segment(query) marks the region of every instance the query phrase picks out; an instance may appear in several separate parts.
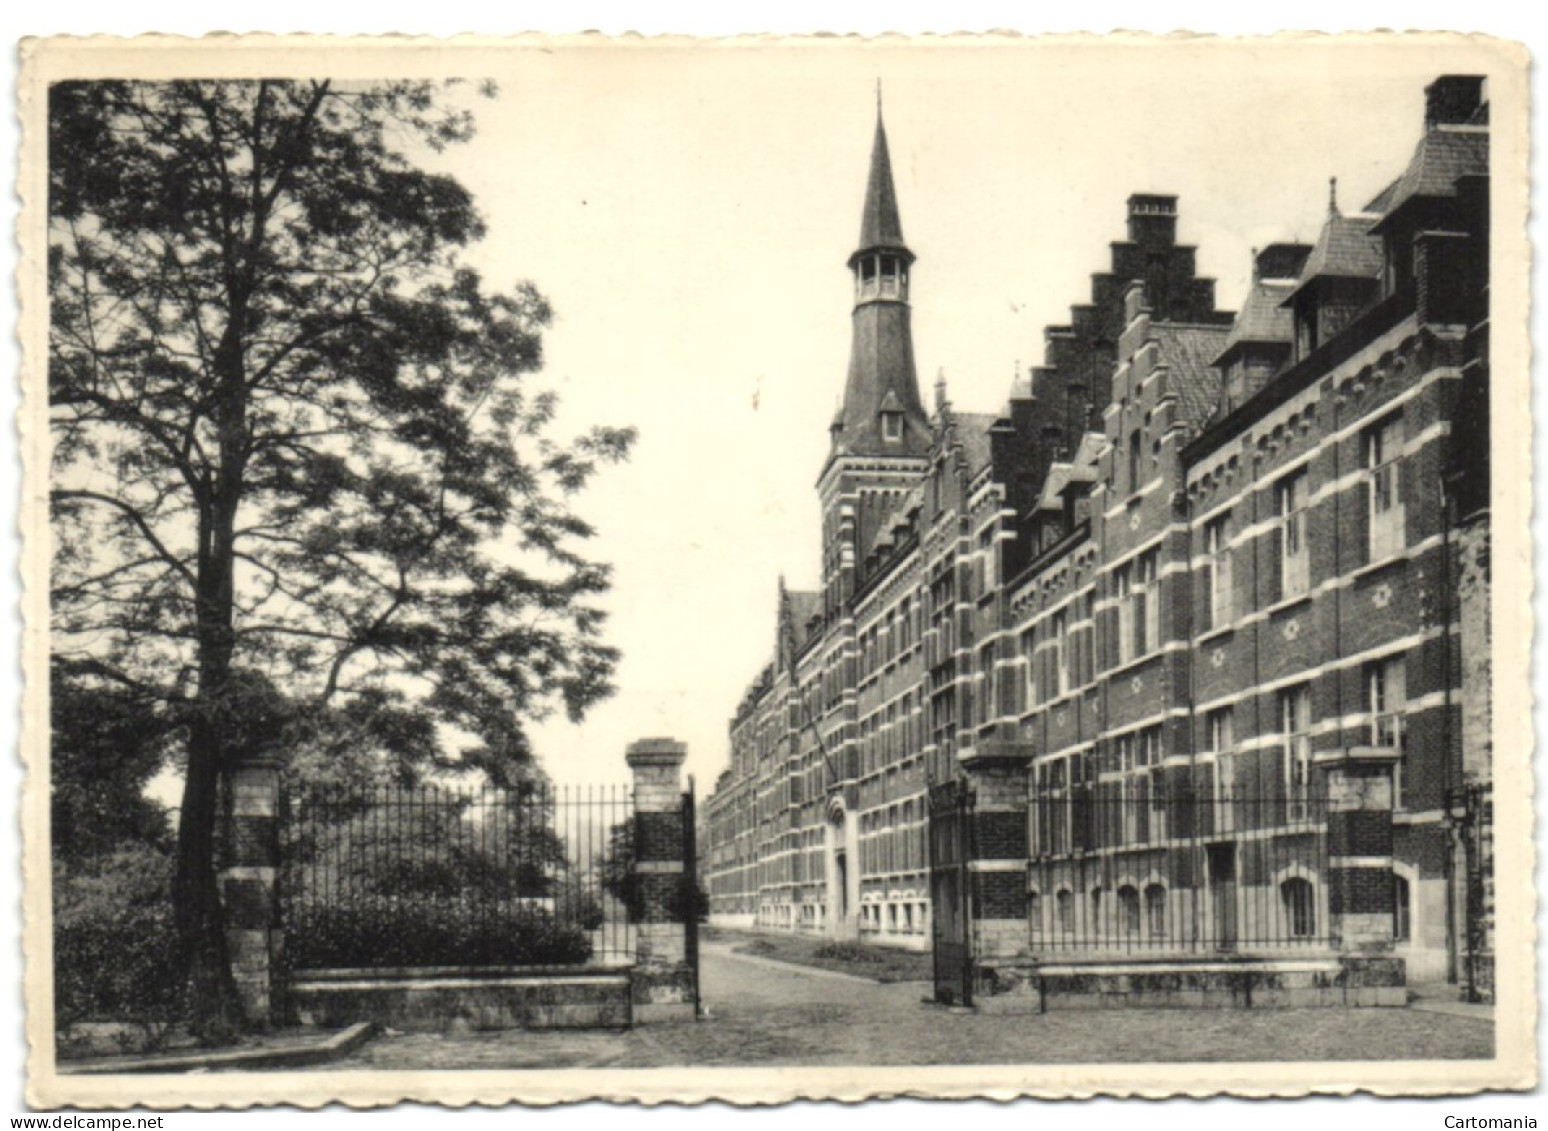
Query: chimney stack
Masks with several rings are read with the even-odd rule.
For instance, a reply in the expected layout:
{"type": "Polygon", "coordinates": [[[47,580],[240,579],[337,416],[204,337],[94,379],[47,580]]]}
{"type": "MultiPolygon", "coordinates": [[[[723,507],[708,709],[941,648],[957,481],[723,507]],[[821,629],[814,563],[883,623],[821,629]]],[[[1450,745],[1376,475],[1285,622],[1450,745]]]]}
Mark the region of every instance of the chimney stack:
{"type": "Polygon", "coordinates": [[[1425,128],[1427,133],[1442,125],[1460,125],[1470,123],[1482,105],[1484,77],[1473,75],[1442,75],[1425,88],[1425,128]]]}
{"type": "Polygon", "coordinates": [[[1177,214],[1177,197],[1169,195],[1135,194],[1128,198],[1128,237],[1130,242],[1148,246],[1175,246],[1177,214]]]}
{"type": "Polygon", "coordinates": [[[1294,243],[1276,243],[1259,250],[1254,257],[1253,266],[1254,281],[1269,279],[1298,279],[1312,249],[1310,245],[1294,243]]]}

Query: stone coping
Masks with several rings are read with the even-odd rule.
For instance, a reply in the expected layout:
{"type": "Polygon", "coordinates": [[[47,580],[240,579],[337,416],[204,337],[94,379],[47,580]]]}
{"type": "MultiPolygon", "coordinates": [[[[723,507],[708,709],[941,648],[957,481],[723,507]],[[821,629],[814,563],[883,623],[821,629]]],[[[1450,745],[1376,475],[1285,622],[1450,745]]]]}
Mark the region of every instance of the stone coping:
{"type": "Polygon", "coordinates": [[[1309,972],[1335,972],[1343,968],[1337,958],[1325,959],[1257,959],[1237,961],[1192,962],[1188,961],[1156,961],[1081,963],[1035,963],[1038,975],[1049,976],[1074,975],[1091,976],[1170,972],[1207,973],[1273,972],[1278,973],[1309,972]]]}
{"type": "Polygon", "coordinates": [[[291,970],[289,977],[291,983],[311,983],[315,984],[366,979],[379,981],[457,979],[473,981],[539,978],[551,980],[558,977],[573,978],[616,977],[627,974],[635,964],[631,963],[614,966],[590,965],[556,966],[436,966],[414,967],[308,968],[291,970]]]}
{"type": "Polygon", "coordinates": [[[302,1067],[330,1062],[348,1055],[373,1038],[379,1030],[376,1023],[367,1021],[351,1025],[322,1041],[309,1041],[251,1049],[220,1050],[97,1060],[75,1064],[60,1061],[59,1070],[66,1073],[97,1075],[189,1072],[199,1070],[278,1068],[302,1067]]]}

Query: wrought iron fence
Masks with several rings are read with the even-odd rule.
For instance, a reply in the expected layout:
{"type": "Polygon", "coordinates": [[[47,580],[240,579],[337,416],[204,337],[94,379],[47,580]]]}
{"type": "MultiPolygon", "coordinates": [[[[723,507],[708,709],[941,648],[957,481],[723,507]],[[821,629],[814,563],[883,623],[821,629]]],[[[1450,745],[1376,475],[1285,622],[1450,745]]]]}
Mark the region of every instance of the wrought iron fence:
{"type": "Polygon", "coordinates": [[[282,839],[281,897],[288,965],[294,969],[356,967],[623,965],[633,960],[634,940],[630,902],[634,849],[631,791],[625,787],[558,787],[543,783],[523,783],[507,788],[434,784],[369,788],[313,788],[288,792],[282,839]]]}
{"type": "Polygon", "coordinates": [[[1277,954],[1324,949],[1331,945],[1326,801],[1316,797],[1263,799],[1159,798],[1145,792],[1109,797],[1078,790],[1062,796],[1035,800],[1029,880],[1029,926],[1033,952],[1277,954]]]}

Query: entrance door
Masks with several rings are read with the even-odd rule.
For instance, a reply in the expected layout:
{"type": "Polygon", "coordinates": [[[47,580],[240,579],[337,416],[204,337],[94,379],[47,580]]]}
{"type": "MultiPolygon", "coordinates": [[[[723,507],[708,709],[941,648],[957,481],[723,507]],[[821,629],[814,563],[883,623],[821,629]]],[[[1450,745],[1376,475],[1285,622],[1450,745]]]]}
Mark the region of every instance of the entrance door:
{"type": "Polygon", "coordinates": [[[1237,913],[1235,855],[1235,843],[1211,843],[1207,847],[1214,938],[1217,949],[1234,950],[1237,940],[1237,913]]]}
{"type": "Polygon", "coordinates": [[[834,859],[837,888],[837,916],[836,923],[839,931],[843,930],[849,916],[848,892],[847,852],[840,850],[835,853],[834,859]]]}
{"type": "Polygon", "coordinates": [[[972,952],[969,879],[971,794],[954,781],[930,789],[929,827],[933,958],[935,1000],[947,1004],[972,1005],[972,952]]]}

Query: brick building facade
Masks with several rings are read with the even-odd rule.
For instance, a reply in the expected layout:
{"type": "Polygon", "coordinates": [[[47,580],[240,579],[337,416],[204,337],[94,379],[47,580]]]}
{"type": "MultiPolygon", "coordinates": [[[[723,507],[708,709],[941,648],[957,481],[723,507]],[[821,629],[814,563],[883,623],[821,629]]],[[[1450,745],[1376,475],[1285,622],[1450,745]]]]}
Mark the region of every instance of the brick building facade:
{"type": "Polygon", "coordinates": [[[851,366],[819,485],[823,516],[822,584],[816,593],[779,589],[774,654],[735,710],[729,765],[706,804],[703,869],[718,922],[928,947],[939,916],[966,917],[979,957],[1077,951],[1375,946],[1406,958],[1410,978],[1453,977],[1490,951],[1487,863],[1461,833],[1489,784],[1488,553],[1488,131],[1482,80],[1448,75],[1427,87],[1425,127],[1407,169],[1359,211],[1344,212],[1333,195],[1315,245],[1277,244],[1255,252],[1250,289],[1236,315],[1216,310],[1213,281],[1196,277],[1193,248],[1178,244],[1175,197],[1130,196],[1127,232],[1067,324],[1046,329],[1043,365],[1019,377],[1000,413],[959,412],[939,383],[928,415],[918,393],[909,328],[913,256],[903,239],[884,131],[878,119],[858,250],[851,366]],[[961,892],[932,879],[931,814],[955,788],[973,799],[961,892]]]}

